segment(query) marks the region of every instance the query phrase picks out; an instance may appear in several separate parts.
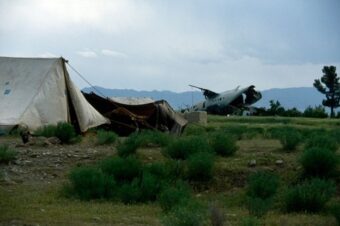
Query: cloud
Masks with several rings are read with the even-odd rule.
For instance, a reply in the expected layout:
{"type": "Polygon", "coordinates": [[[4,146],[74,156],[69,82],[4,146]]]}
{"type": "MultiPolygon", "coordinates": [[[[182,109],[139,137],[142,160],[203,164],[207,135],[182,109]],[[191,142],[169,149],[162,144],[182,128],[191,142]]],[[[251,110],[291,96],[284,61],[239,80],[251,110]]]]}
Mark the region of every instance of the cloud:
{"type": "Polygon", "coordinates": [[[111,57],[120,58],[126,58],[128,57],[127,54],[117,51],[115,51],[107,49],[102,49],[101,51],[102,55],[111,57]]]}
{"type": "Polygon", "coordinates": [[[95,58],[97,57],[97,53],[91,50],[85,50],[83,51],[77,51],[76,53],[80,56],[87,58],[95,58]]]}
{"type": "Polygon", "coordinates": [[[38,54],[37,57],[48,58],[54,58],[58,57],[58,56],[52,53],[48,52],[43,52],[45,53],[38,54]]]}

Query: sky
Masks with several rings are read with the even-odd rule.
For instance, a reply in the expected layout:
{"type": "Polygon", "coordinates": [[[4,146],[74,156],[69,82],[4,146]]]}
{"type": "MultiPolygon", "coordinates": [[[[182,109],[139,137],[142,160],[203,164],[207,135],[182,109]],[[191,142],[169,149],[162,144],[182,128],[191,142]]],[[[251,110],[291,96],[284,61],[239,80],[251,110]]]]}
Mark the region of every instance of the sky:
{"type": "MultiPolygon", "coordinates": [[[[178,0],[0,0],[0,56],[27,57],[63,57],[93,85],[101,86],[107,88],[145,90],[169,90],[179,92],[193,90],[187,85],[192,84],[208,88],[217,92],[250,85],[254,85],[260,90],[291,87],[311,87],[315,78],[321,77],[323,65],[333,65],[340,69],[340,0],[178,0]]],[[[69,68],[72,78],[80,89],[89,85],[69,68]]]]}

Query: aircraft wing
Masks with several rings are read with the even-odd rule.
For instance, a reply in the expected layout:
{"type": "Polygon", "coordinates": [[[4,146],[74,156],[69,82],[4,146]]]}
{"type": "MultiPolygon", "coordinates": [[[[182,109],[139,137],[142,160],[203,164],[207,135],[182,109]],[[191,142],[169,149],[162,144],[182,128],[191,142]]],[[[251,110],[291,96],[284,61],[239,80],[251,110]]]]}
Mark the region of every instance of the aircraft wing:
{"type": "Polygon", "coordinates": [[[201,90],[202,91],[204,96],[209,99],[213,98],[219,95],[219,94],[210,90],[203,88],[192,85],[188,85],[190,86],[201,90]]]}

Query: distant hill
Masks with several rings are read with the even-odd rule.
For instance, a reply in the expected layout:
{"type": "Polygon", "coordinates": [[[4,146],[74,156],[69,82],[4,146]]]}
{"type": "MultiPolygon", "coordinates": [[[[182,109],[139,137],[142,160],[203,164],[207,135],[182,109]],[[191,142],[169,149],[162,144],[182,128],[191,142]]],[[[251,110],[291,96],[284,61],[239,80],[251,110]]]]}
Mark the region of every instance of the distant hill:
{"type": "MultiPolygon", "coordinates": [[[[278,100],[284,108],[291,108],[295,107],[303,111],[306,107],[319,105],[322,103],[323,95],[318,92],[315,88],[311,87],[302,87],[298,88],[294,88],[270,89],[261,91],[262,95],[262,99],[253,106],[260,107],[269,107],[269,100],[278,100]]],[[[205,99],[204,98],[200,91],[191,91],[179,93],[174,92],[170,91],[139,91],[128,89],[109,89],[96,86],[94,88],[90,87],[84,88],[83,91],[88,93],[91,92],[100,93],[106,96],[111,97],[149,97],[155,100],[163,99],[168,101],[174,109],[179,109],[205,99]]]]}

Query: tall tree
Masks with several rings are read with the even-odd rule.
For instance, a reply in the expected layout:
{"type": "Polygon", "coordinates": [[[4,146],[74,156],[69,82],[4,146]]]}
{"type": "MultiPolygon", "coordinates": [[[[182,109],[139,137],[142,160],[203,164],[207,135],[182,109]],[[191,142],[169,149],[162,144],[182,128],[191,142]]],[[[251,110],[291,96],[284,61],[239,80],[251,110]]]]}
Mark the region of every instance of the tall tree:
{"type": "Polygon", "coordinates": [[[321,81],[320,79],[316,79],[313,84],[316,89],[320,92],[326,95],[326,99],[321,103],[325,106],[331,108],[331,117],[334,117],[334,109],[340,106],[340,90],[339,77],[337,77],[336,68],[335,66],[325,66],[322,70],[323,74],[321,78],[321,81]]]}

